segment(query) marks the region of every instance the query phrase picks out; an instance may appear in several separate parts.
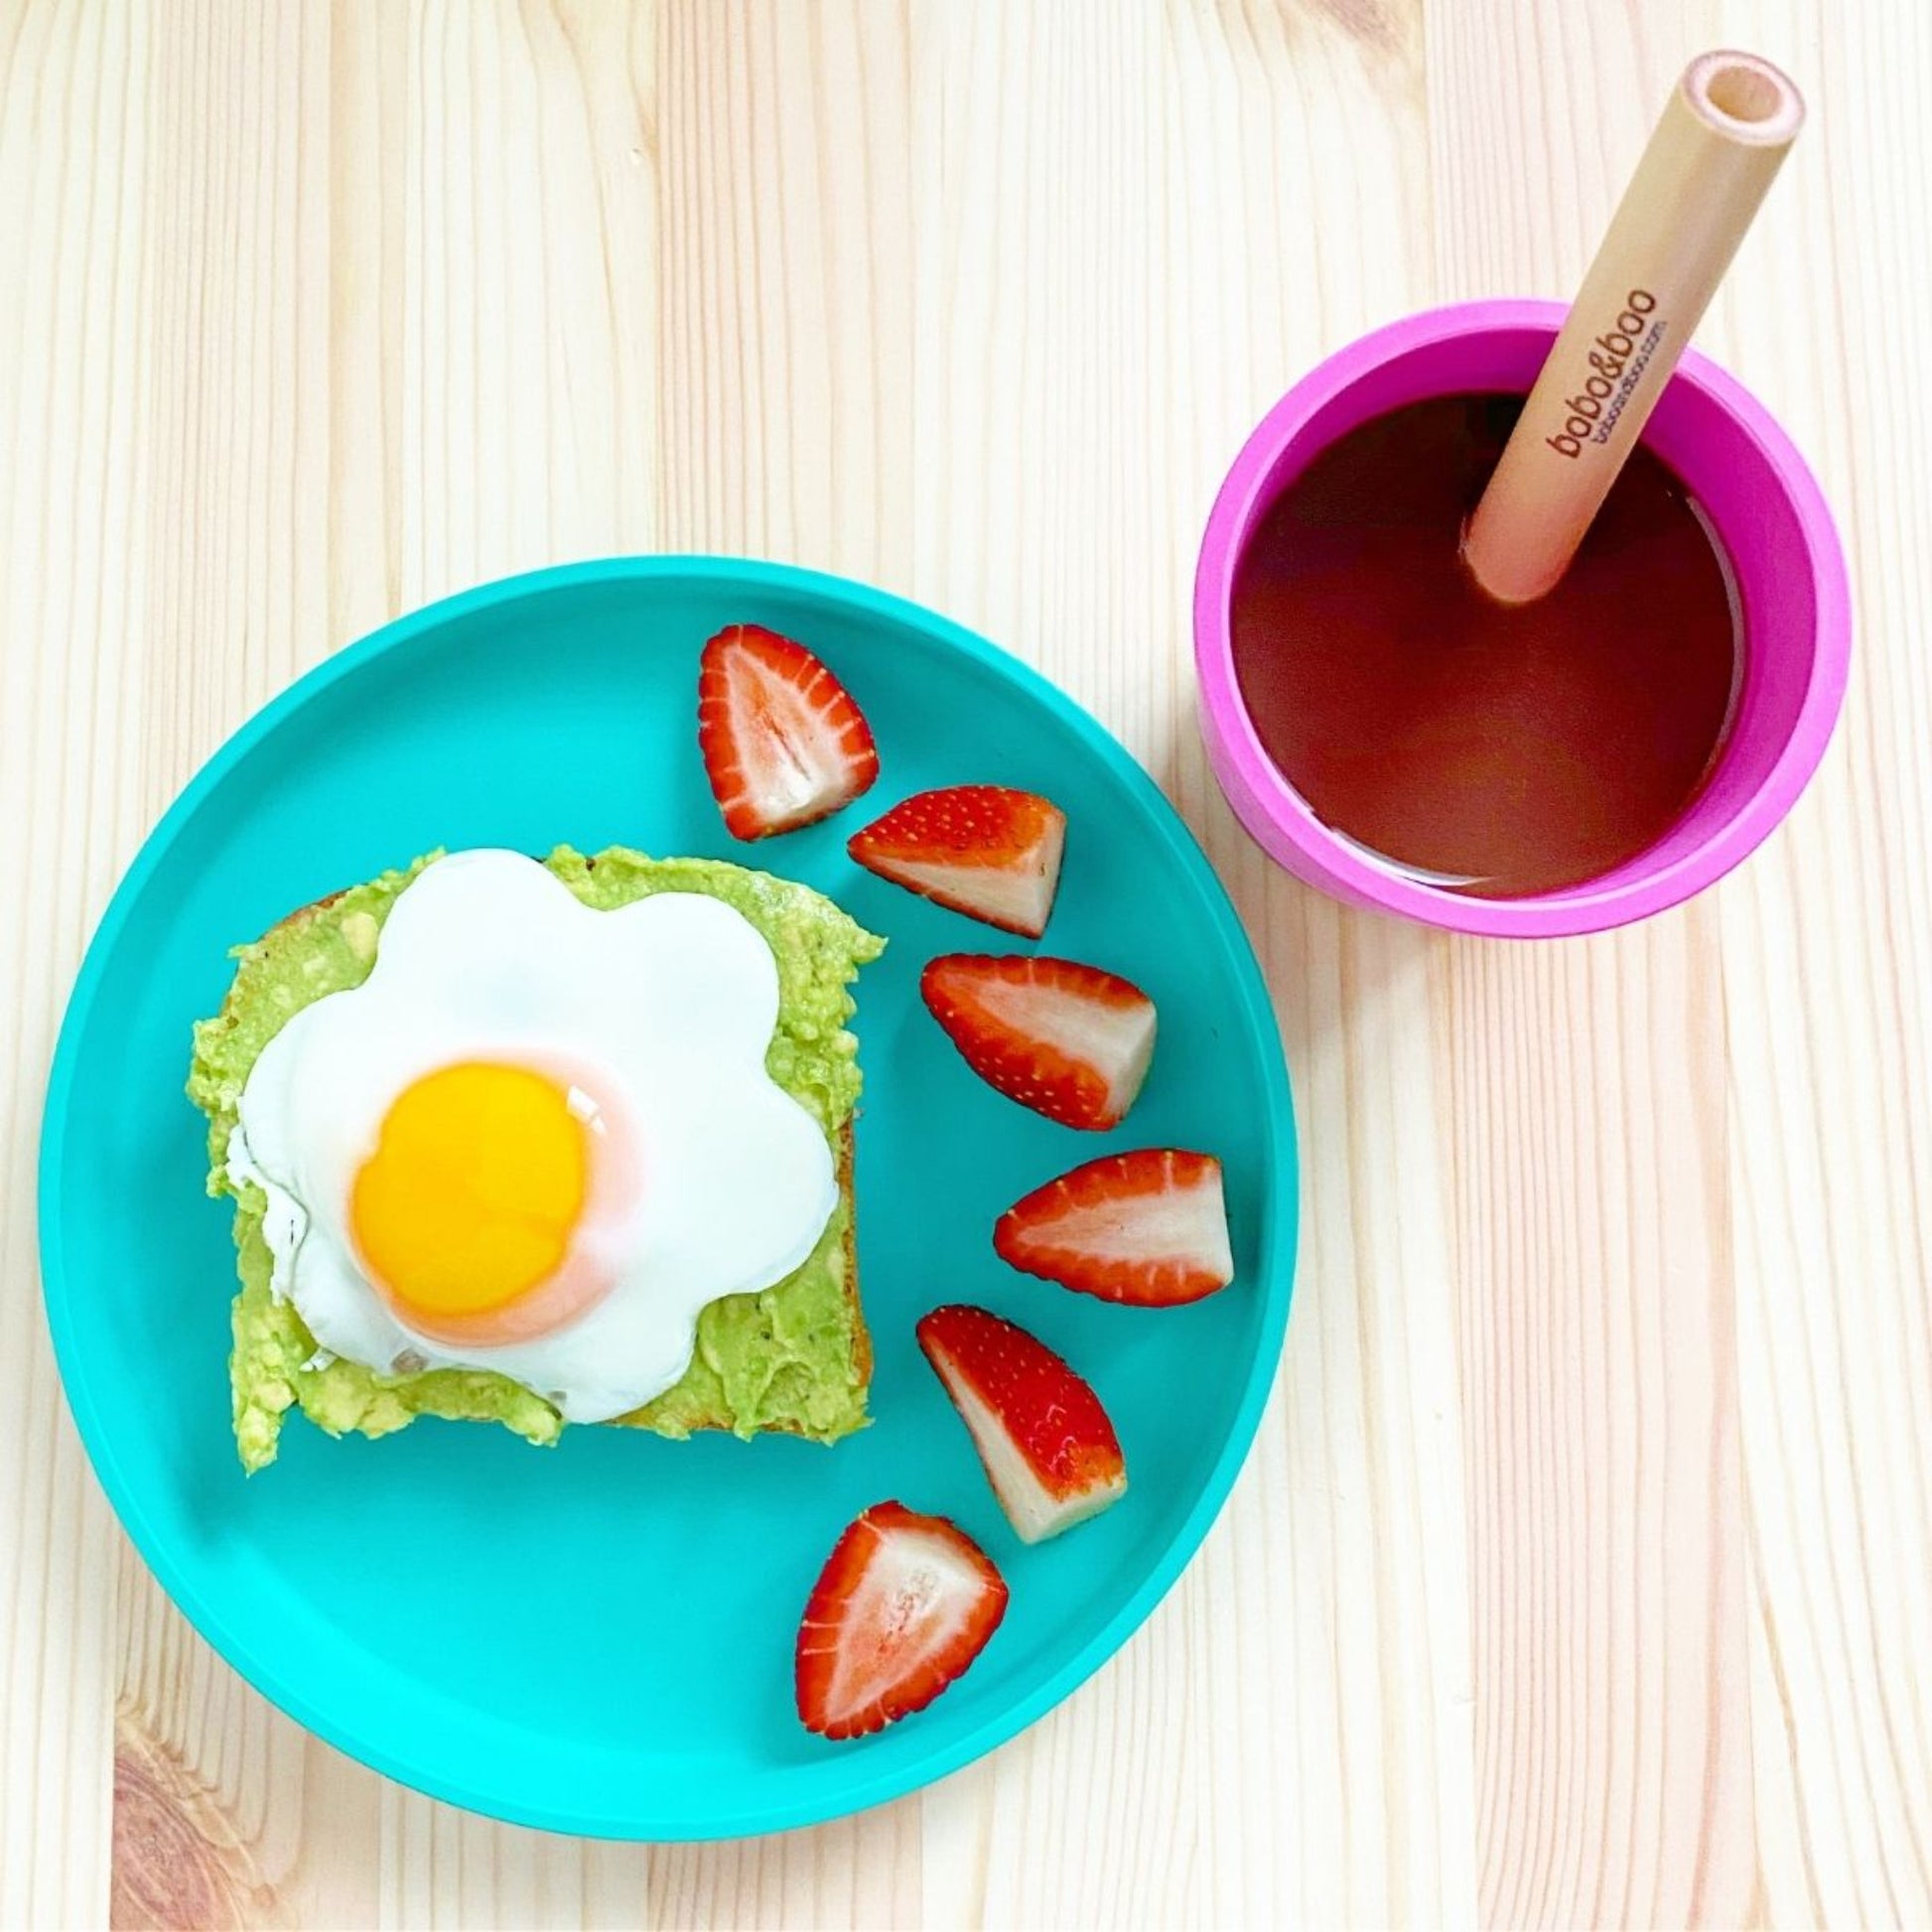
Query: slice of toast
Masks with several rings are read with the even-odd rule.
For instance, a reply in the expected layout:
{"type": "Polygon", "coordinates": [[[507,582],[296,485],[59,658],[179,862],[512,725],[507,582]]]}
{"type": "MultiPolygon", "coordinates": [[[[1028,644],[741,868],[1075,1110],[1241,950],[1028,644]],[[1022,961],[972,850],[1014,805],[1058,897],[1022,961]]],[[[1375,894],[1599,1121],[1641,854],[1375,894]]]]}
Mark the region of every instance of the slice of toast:
{"type": "MultiPolygon", "coordinates": [[[[561,847],[543,862],[587,903],[613,907],[659,891],[704,891],[733,904],[770,943],[780,977],[780,1014],[767,1061],[772,1077],[818,1120],[836,1156],[839,1201],[814,1253],[794,1274],[757,1294],[726,1298],[702,1311],[693,1360],[678,1385],[618,1424],[680,1439],[700,1430],[790,1434],[829,1443],[863,1426],[873,1357],[856,1279],[853,1115],[859,1084],[848,985],[885,944],[808,888],[722,862],[650,859],[621,847],[588,858],[561,847]]],[[[498,1422],[536,1443],[553,1442],[564,1426],[555,1409],[525,1388],[487,1371],[444,1369],[387,1377],[320,1353],[293,1305],[272,1295],[260,1191],[229,1183],[224,1159],[239,1097],[255,1057],[293,1012],[317,998],[360,984],[374,962],[382,921],[427,860],[303,906],[235,954],[240,963],[218,1016],[198,1026],[189,1093],[209,1120],[210,1192],[233,1197],[240,1292],[234,1300],[231,1368],[237,1449],[250,1471],[274,1459],[283,1415],[293,1405],[330,1433],[386,1434],[424,1415],[498,1422]]]]}

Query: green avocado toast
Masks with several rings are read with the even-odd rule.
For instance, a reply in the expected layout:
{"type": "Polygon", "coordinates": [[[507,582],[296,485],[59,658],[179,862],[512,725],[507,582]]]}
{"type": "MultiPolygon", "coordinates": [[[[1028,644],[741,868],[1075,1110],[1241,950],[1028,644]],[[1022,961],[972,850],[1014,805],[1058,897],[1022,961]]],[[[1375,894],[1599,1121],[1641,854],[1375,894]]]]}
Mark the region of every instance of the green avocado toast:
{"type": "MultiPolygon", "coordinates": [[[[775,1430],[830,1444],[864,1426],[872,1355],[858,1297],[854,1248],[851,1122],[861,1087],[849,985],[885,944],[809,888],[721,861],[652,859],[619,846],[590,857],[561,846],[542,863],[586,905],[608,910],[660,892],[704,893],[736,908],[767,941],[778,965],[781,1010],[765,1060],[771,1079],[810,1112],[834,1150],[841,1197],[813,1253],[796,1271],[760,1293],[726,1298],[702,1311],[693,1358],[678,1384],[620,1422],[680,1440],[699,1430],[729,1430],[744,1438],[775,1430]]],[[[387,1434],[423,1415],[499,1423],[535,1444],[553,1443],[565,1425],[557,1410],[530,1390],[492,1371],[445,1368],[394,1376],[322,1355],[293,1304],[271,1293],[264,1195],[252,1182],[231,1183],[225,1160],[240,1097],[257,1055],[292,1015],[317,1000],[361,984],[375,962],[382,924],[398,897],[436,854],[292,913],[256,942],[236,948],[237,973],[218,1016],[197,1024],[188,1095],[208,1118],[209,1193],[232,1196],[240,1288],[233,1305],[233,1425],[241,1462],[251,1473],[274,1459],[283,1418],[292,1405],[330,1434],[387,1434]]]]}

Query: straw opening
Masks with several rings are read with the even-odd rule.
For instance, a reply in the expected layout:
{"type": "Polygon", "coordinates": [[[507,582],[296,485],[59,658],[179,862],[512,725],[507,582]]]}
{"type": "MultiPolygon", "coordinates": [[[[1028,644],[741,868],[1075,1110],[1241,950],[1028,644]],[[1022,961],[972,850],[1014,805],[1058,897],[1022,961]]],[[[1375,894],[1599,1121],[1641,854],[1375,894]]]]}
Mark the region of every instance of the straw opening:
{"type": "Polygon", "coordinates": [[[1784,143],[1794,136],[1804,117],[1804,100],[1788,77],[1768,62],[1752,55],[1725,51],[1708,54],[1692,65],[1685,81],[1687,95],[1703,119],[1736,139],[1754,143],[1784,143]]]}
{"type": "Polygon", "coordinates": [[[1710,77],[1705,94],[1713,106],[1730,118],[1746,122],[1760,122],[1770,118],[1780,105],[1782,97],[1777,87],[1762,74],[1746,67],[1725,68],[1710,77]]]}

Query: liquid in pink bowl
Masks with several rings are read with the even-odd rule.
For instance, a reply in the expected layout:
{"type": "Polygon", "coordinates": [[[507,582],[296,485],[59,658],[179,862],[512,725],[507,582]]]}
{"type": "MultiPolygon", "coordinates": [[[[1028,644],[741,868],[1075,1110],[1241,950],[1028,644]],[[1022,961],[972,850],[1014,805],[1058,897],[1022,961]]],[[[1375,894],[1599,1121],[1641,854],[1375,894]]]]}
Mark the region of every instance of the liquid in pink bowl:
{"type": "MultiPolygon", "coordinates": [[[[1323,362],[1264,418],[1235,463],[1211,513],[1196,580],[1195,638],[1203,734],[1216,776],[1245,827],[1288,871],[1341,899],[1454,930],[1499,936],[1561,936],[1626,923],[1683,901],[1742,860],[1789,811],[1821,757],[1841,704],[1849,660],[1850,611],[1842,551],[1818,486],[1789,439],[1737,382],[1694,352],[1680,366],[1644,434],[1656,476],[1677,480],[1708,521],[1719,555],[1699,561],[1699,533],[1671,526],[1662,486],[1633,475],[1627,509],[1644,522],[1644,546],[1671,592],[1655,638],[1604,640],[1615,677],[1564,658],[1592,626],[1553,604],[1538,617],[1544,660],[1528,667],[1505,636],[1495,666],[1518,681],[1490,720],[1472,696],[1489,667],[1480,654],[1425,665],[1461,717],[1430,717],[1441,694],[1394,692],[1375,768],[1375,680],[1399,673],[1401,653],[1273,664],[1256,639],[1273,598],[1282,617],[1322,620],[1319,581],[1303,573],[1286,591],[1279,570],[1284,512],[1341,502],[1362,426],[1435,398],[1527,393],[1565,314],[1556,303],[1489,302],[1431,312],[1378,331],[1323,362]],[[1548,759],[1525,759],[1507,733],[1522,727],[1526,692],[1555,692],[1550,718],[1572,727],[1573,750],[1591,751],[1586,718],[1600,718],[1632,748],[1630,765],[1560,783],[1548,759]],[[1427,876],[1459,839],[1498,861],[1493,879],[1450,887],[1427,876]],[[1539,855],[1529,822],[1522,841],[1495,837],[1500,802],[1519,796],[1564,834],[1539,855]],[[1737,664],[1708,596],[1725,566],[1737,601],[1737,664]],[[1474,747],[1470,798],[1444,790],[1474,747]],[[1673,652],[1684,664],[1680,710],[1665,704],[1673,652]],[[1603,822],[1594,830],[1559,817],[1567,798],[1603,822]],[[1297,769],[1324,813],[1290,779],[1297,769]]],[[[1437,608],[1402,582],[1389,593],[1399,616],[1437,608]]],[[[1645,606],[1625,578],[1618,630],[1645,606]]],[[[1359,571],[1361,551],[1352,538],[1333,550],[1359,571]]],[[[1398,558],[1387,529],[1364,540],[1398,558]]]]}

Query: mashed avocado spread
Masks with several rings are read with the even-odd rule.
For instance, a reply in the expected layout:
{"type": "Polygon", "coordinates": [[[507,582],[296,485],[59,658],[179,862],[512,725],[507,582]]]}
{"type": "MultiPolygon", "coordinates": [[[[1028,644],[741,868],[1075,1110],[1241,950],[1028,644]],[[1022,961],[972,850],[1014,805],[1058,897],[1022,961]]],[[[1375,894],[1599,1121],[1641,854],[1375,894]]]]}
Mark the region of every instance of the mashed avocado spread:
{"type": "MultiPolygon", "coordinates": [[[[293,1014],[318,999],[359,985],[374,964],[382,922],[431,856],[295,915],[256,942],[236,949],[237,973],[220,1015],[197,1025],[188,1094],[209,1119],[209,1193],[233,1195],[240,1290],[233,1307],[233,1423],[240,1458],[250,1473],[274,1459],[283,1416],[292,1403],[330,1434],[384,1435],[424,1415],[498,1422],[535,1444],[553,1443],[564,1426],[556,1410],[532,1392],[492,1372],[445,1369],[395,1377],[320,1356],[295,1306],[270,1294],[271,1256],[262,1230],[266,1201],[257,1186],[229,1184],[224,1158],[240,1095],[258,1053],[293,1014]]],[[[681,1439],[697,1428],[729,1428],[742,1437],[775,1428],[829,1443],[862,1427],[866,1419],[866,1355],[857,1304],[847,1279],[847,1203],[841,1202],[805,1264],[768,1290],[715,1302],[700,1316],[695,1353],[680,1383],[622,1422],[681,1439]]],[[[606,910],[664,891],[705,893],[735,907],[771,945],[780,977],[780,1016],[765,1061],[772,1079],[808,1109],[836,1148],[861,1086],[847,986],[885,944],[808,888],[720,861],[661,860],[616,846],[590,858],[561,846],[544,863],[582,902],[606,910]]]]}

